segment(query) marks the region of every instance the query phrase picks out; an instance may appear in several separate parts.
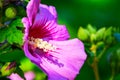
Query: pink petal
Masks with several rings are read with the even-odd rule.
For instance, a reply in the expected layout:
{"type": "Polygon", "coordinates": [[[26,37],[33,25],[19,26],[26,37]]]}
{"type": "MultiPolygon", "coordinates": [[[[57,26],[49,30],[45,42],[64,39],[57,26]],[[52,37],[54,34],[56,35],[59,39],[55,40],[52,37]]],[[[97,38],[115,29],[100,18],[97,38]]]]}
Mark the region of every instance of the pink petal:
{"type": "Polygon", "coordinates": [[[38,12],[38,8],[41,0],[30,0],[30,1],[27,6],[27,15],[29,19],[30,25],[32,25],[36,16],[37,12],[38,12]]]}
{"type": "Polygon", "coordinates": [[[44,38],[56,40],[64,40],[69,38],[69,35],[67,30],[65,26],[63,25],[58,25],[56,19],[57,21],[57,16],[56,12],[55,7],[49,6],[49,7],[45,5],[41,4],[40,4],[39,8],[39,12],[37,14],[34,22],[32,27],[30,28],[30,32],[29,36],[31,36],[37,38],[44,38]]]}
{"type": "MultiPolygon", "coordinates": [[[[30,71],[27,72],[26,71],[24,75],[26,79],[27,80],[34,80],[35,76],[34,72],[30,71]]],[[[16,73],[13,73],[9,76],[7,77],[11,80],[25,80],[16,73]]]]}
{"type": "Polygon", "coordinates": [[[28,39],[29,31],[30,26],[29,21],[27,17],[24,17],[22,20],[23,24],[25,28],[24,35],[24,39],[22,40],[27,40],[28,39]]]}
{"type": "Polygon", "coordinates": [[[8,78],[11,80],[24,80],[24,79],[20,77],[17,73],[12,73],[8,78]]]}
{"type": "Polygon", "coordinates": [[[24,76],[25,76],[26,80],[34,80],[35,76],[34,72],[30,71],[29,71],[27,72],[26,72],[24,76]]]}
{"type": "Polygon", "coordinates": [[[35,57],[33,50],[31,53],[31,46],[29,46],[28,41],[25,41],[23,48],[26,56],[31,60],[38,62],[40,62],[40,59],[36,58],[36,55],[35,57]]]}
{"type": "MultiPolygon", "coordinates": [[[[51,6],[43,5],[45,4],[40,4],[39,10],[42,8],[47,9],[50,13],[50,15],[51,13],[53,17],[54,15],[54,20],[55,18],[57,22],[57,13],[55,7],[51,6]],[[40,7],[41,7],[41,8],[40,9],[40,7]]],[[[44,10],[43,11],[44,13],[44,10]]]]}
{"type": "Polygon", "coordinates": [[[51,71],[53,72],[48,71],[52,74],[49,74],[48,79],[49,80],[67,80],[69,79],[62,76],[54,71],[55,72],[51,71]]]}
{"type": "Polygon", "coordinates": [[[55,80],[53,79],[60,80],[65,80],[69,79],[70,80],[74,80],[74,79],[79,72],[79,71],[83,65],[85,60],[86,60],[87,55],[86,54],[84,50],[84,46],[82,42],[81,42],[77,39],[72,39],[74,40],[64,41],[49,41],[50,43],[57,47],[57,50],[53,52],[49,52],[48,54],[43,53],[45,54],[41,55],[40,55],[41,53],[40,54],[36,53],[37,54],[40,56],[37,58],[41,59],[40,60],[40,62],[37,62],[33,60],[31,61],[33,62],[41,68],[48,76],[49,80],[55,80]],[[58,77],[55,77],[56,76],[58,77]]]}

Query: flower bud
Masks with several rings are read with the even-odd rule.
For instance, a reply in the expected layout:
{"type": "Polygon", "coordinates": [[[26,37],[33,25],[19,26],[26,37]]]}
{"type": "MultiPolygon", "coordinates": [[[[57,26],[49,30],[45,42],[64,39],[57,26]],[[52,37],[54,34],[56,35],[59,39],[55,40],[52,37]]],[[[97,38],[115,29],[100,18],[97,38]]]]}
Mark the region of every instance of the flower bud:
{"type": "Polygon", "coordinates": [[[104,40],[111,36],[112,34],[112,27],[109,27],[105,32],[103,36],[104,40]]]}
{"type": "Polygon", "coordinates": [[[16,15],[16,9],[13,7],[8,7],[5,11],[5,13],[6,17],[10,18],[14,18],[16,15]]]}
{"type": "Polygon", "coordinates": [[[6,63],[3,67],[2,65],[1,72],[2,77],[3,76],[7,76],[11,74],[15,69],[15,67],[8,69],[7,69],[10,64],[11,63],[6,63]]]}
{"type": "Polygon", "coordinates": [[[96,40],[96,35],[95,34],[91,34],[90,36],[90,40],[93,44],[96,40]]]}
{"type": "Polygon", "coordinates": [[[88,30],[84,29],[85,28],[80,27],[78,31],[78,38],[83,41],[85,41],[89,38],[89,34],[88,30]]]}
{"type": "Polygon", "coordinates": [[[104,42],[102,41],[98,42],[97,43],[97,47],[103,46],[104,44],[104,42]]]}
{"type": "Polygon", "coordinates": [[[103,36],[103,40],[108,44],[111,44],[113,40],[112,33],[112,27],[109,27],[105,32],[103,36]]]}
{"type": "Polygon", "coordinates": [[[96,40],[98,41],[102,40],[104,35],[105,31],[106,28],[104,27],[100,29],[96,32],[96,40]]]}
{"type": "Polygon", "coordinates": [[[92,27],[93,26],[89,24],[87,25],[87,29],[92,35],[92,33],[96,33],[96,29],[92,27]]]}

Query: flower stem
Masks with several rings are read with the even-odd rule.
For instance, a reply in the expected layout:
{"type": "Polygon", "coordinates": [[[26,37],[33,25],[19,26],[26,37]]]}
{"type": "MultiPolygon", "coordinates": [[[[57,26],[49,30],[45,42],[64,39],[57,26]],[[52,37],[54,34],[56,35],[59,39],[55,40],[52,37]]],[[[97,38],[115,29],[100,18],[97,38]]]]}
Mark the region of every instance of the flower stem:
{"type": "Polygon", "coordinates": [[[95,76],[95,80],[100,80],[98,67],[98,60],[96,52],[97,48],[98,47],[94,44],[93,44],[90,49],[94,54],[93,62],[92,62],[91,66],[93,70],[95,76]]]}
{"type": "Polygon", "coordinates": [[[98,63],[102,56],[105,52],[108,47],[109,46],[104,47],[104,48],[98,56],[96,54],[97,47],[94,46],[96,45],[92,45],[92,47],[90,48],[93,53],[94,53],[94,57],[93,62],[91,65],[92,66],[95,77],[95,80],[100,80],[99,71],[98,67],[98,63]]]}
{"type": "Polygon", "coordinates": [[[91,66],[92,66],[94,72],[95,78],[95,80],[100,80],[98,67],[98,60],[95,56],[94,59],[94,60],[91,66]]]}
{"type": "Polygon", "coordinates": [[[99,57],[97,57],[99,61],[100,59],[105,52],[108,46],[107,46],[105,47],[104,48],[98,56],[99,57]]]}

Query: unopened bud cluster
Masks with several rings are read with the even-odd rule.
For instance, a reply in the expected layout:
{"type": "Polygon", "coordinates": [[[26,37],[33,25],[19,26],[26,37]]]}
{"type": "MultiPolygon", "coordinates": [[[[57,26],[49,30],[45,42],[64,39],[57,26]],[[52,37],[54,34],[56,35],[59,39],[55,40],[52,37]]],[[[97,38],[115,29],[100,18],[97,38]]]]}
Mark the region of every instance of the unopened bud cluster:
{"type": "Polygon", "coordinates": [[[86,42],[96,43],[100,41],[102,41],[106,43],[107,44],[111,44],[114,39],[113,35],[112,37],[113,33],[113,27],[111,27],[107,28],[103,27],[97,30],[96,31],[96,27],[95,29],[92,25],[88,24],[86,28],[80,27],[78,30],[78,38],[83,41],[86,42]]]}

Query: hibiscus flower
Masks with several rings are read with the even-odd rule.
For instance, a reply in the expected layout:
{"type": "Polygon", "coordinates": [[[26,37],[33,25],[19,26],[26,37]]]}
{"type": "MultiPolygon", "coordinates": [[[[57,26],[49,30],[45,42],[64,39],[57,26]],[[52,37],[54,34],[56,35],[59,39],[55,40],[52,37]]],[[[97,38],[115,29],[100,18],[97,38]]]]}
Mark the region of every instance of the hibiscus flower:
{"type": "Polygon", "coordinates": [[[75,78],[85,61],[87,56],[84,50],[84,45],[81,41],[76,38],[77,39],[68,40],[69,38],[69,34],[65,26],[63,25],[59,25],[57,22],[57,13],[55,9],[55,7],[51,6],[43,5],[45,4],[40,4],[40,0],[30,0],[29,4],[28,2],[26,13],[27,13],[27,17],[24,17],[22,20],[23,23],[25,28],[24,39],[24,43],[23,48],[26,56],[43,71],[47,74],[48,78],[48,80],[74,80],[75,78]]]}

